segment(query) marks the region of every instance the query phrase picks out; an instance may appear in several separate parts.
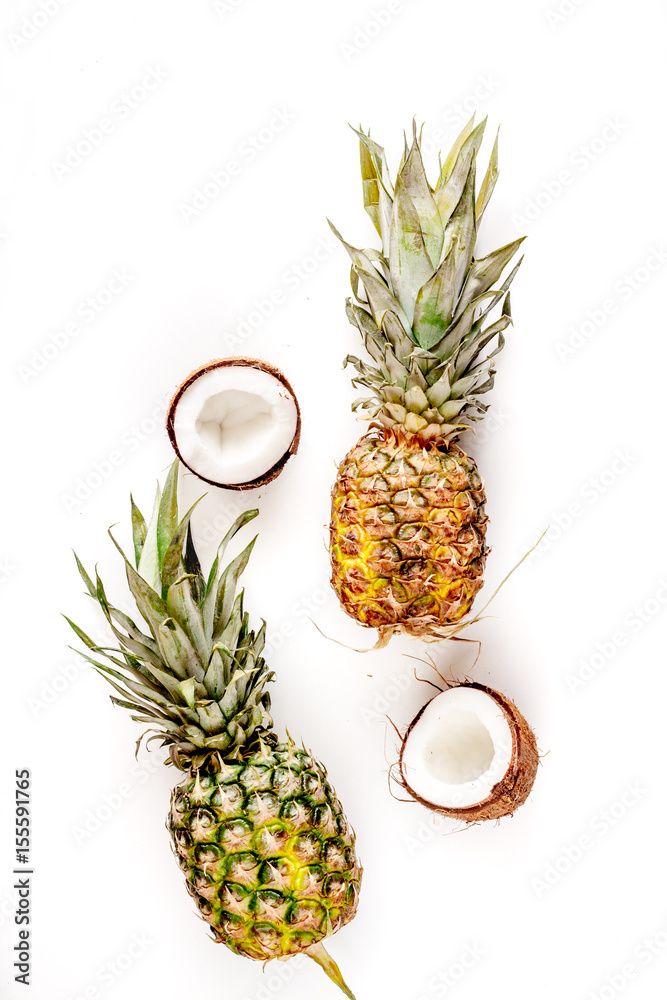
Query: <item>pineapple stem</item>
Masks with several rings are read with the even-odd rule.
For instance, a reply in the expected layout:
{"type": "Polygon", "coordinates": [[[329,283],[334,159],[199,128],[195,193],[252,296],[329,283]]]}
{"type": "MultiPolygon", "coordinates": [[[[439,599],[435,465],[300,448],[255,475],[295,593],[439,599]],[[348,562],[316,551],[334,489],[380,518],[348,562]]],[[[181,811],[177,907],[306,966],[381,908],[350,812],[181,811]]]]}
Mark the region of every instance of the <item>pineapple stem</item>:
{"type": "Polygon", "coordinates": [[[320,942],[312,945],[304,952],[319,965],[333,982],[337,985],[349,1000],[355,1000],[354,995],[345,982],[338,966],[320,942]]]}

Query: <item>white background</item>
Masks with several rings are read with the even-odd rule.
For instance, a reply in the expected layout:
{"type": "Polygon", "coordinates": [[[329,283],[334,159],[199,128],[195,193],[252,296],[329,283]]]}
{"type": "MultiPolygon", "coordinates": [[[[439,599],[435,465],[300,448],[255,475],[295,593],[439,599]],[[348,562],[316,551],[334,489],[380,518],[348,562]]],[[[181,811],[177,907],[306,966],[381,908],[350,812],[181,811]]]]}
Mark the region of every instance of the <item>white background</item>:
{"type": "MultiPolygon", "coordinates": [[[[100,622],[82,593],[69,548],[99,567],[111,596],[125,594],[120,563],[105,532],[111,523],[127,544],[129,490],[144,509],[172,457],[162,426],[165,399],[190,370],[213,357],[245,352],[277,363],[295,386],[305,418],[300,453],[278,480],[259,495],[211,491],[195,522],[205,554],[240,508],[260,505],[260,540],[245,579],[249,607],[270,624],[276,726],[303,739],[325,761],[354,826],[366,871],[358,917],[329,943],[358,998],[570,998],[657,997],[667,974],[664,826],[664,613],[667,598],[664,507],[665,248],[664,9],[659,0],[541,2],[450,4],[431,0],[322,4],[298,0],[48,2],[6,0],[2,12],[0,323],[3,331],[2,738],[0,860],[0,978],[3,996],[55,1000],[203,996],[237,999],[335,997],[335,987],[306,959],[266,970],[210,943],[171,857],[164,821],[173,774],[157,751],[132,758],[139,727],[108,701],[106,685],[67,649],[71,636],[60,611],[93,630],[100,622]],[[404,727],[429,694],[411,673],[429,653],[442,673],[463,677],[474,660],[474,645],[399,642],[364,656],[322,638],[311,622],[349,646],[371,646],[375,636],[345,617],[329,589],[324,527],[335,466],[362,430],[348,408],[355,394],[340,361],[359,344],[343,313],[349,262],[327,235],[326,216],[357,246],[374,241],[361,201],[356,140],[346,123],[369,125],[395,164],[413,115],[424,122],[431,170],[474,108],[491,122],[483,159],[501,122],[500,179],[480,236],[480,254],[526,232],[525,260],[513,290],[514,326],[503,354],[485,430],[469,445],[486,480],[491,544],[486,595],[550,523],[541,551],[519,570],[494,604],[495,617],[469,631],[484,644],[473,676],[513,697],[535,729],[544,756],[532,797],[512,819],[463,831],[389,795],[386,772],[397,751],[385,714],[404,727]],[[33,986],[13,985],[12,800],[15,767],[33,768],[33,986]],[[241,165],[224,189],[209,179],[232,160],[241,165]],[[114,269],[127,284],[105,305],[114,269]]],[[[191,477],[182,484],[184,502],[201,489],[191,477]]]]}

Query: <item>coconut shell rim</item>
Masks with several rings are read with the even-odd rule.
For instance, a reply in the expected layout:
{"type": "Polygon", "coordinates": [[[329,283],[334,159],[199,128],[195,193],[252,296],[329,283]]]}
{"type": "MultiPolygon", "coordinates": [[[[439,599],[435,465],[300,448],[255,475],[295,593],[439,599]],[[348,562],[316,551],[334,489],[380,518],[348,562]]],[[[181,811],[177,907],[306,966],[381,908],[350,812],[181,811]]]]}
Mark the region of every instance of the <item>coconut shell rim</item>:
{"type": "Polygon", "coordinates": [[[484,800],[467,807],[444,807],[425,798],[414,790],[407,779],[403,762],[405,746],[410,734],[428,706],[438,695],[434,696],[422,706],[407,728],[401,739],[401,746],[398,763],[399,783],[413,799],[431,811],[447,817],[473,823],[490,819],[499,819],[512,814],[527,800],[535,781],[539,759],[535,737],[530,725],[514,703],[500,692],[488,686],[475,682],[465,682],[450,685],[441,692],[460,687],[472,688],[483,692],[492,698],[505,713],[512,736],[512,753],[509,766],[500,781],[495,784],[484,800]],[[511,808],[503,807],[509,801],[511,808]]]}
{"type": "Polygon", "coordinates": [[[299,402],[291,384],[282,371],[270,363],[260,359],[243,356],[235,356],[226,358],[212,360],[192,371],[179,385],[171,399],[167,409],[166,424],[167,433],[172,447],[182,464],[199,479],[214,487],[227,490],[244,491],[263,487],[276,479],[291,457],[297,453],[300,441],[302,423],[299,402]],[[228,484],[212,480],[202,475],[190,466],[180,451],[174,430],[174,414],[180,398],[191,385],[205,374],[218,368],[234,366],[256,368],[274,377],[285,386],[294,401],[297,414],[297,424],[291,444],[279,460],[260,477],[238,484],[228,484]]]}

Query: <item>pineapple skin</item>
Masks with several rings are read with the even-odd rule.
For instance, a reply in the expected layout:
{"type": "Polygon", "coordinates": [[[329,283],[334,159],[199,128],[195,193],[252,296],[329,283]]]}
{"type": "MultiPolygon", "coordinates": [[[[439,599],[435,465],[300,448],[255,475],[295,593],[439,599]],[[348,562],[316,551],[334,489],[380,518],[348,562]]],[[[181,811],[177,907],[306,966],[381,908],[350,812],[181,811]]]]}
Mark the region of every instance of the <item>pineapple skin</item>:
{"type": "Polygon", "coordinates": [[[362,437],[341,462],[332,492],[330,532],[331,582],[344,610],[362,625],[390,632],[400,631],[423,638],[437,634],[438,628],[455,624],[466,615],[482,585],[487,552],[484,486],[474,461],[453,443],[436,445],[393,429],[373,431],[362,437]]]}
{"type": "Polygon", "coordinates": [[[330,548],[333,586],[345,611],[363,625],[379,629],[379,647],[399,631],[433,641],[454,636],[471,621],[466,616],[480,587],[486,557],[484,491],[475,463],[453,443],[488,411],[484,396],[494,387],[495,359],[505,344],[504,333],[512,324],[509,288],[522,261],[507,270],[525,238],[521,237],[483,256],[475,256],[478,230],[498,179],[498,137],[478,189],[476,164],[487,120],[475,126],[474,117],[465,126],[440,165],[435,185],[428,180],[422,156],[421,135],[414,121],[412,143],[405,142],[398,172],[392,181],[384,149],[366,131],[358,130],[364,206],[380,238],[382,248],[358,249],[331,227],[350,257],[352,296],[345,301],[347,318],[357,328],[369,359],[348,355],[344,362],[354,367],[353,385],[368,392],[353,401],[352,410],[362,412],[373,430],[356,445],[341,464],[333,491],[330,548]]]}
{"type": "Polygon", "coordinates": [[[204,773],[191,769],[173,791],[167,823],[177,861],[186,877],[186,887],[216,939],[240,956],[263,961],[287,958],[308,949],[350,921],[356,913],[362,870],[355,852],[355,838],[322,764],[306,751],[278,741],[267,744],[241,762],[218,761],[216,769],[204,773]]]}

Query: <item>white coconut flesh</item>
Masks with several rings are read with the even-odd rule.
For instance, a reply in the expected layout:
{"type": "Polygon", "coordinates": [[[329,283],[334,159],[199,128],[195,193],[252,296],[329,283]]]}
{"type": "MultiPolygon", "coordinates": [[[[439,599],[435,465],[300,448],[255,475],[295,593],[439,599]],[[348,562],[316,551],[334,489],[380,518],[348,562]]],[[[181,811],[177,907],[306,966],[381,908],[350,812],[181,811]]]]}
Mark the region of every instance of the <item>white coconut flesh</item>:
{"type": "Polygon", "coordinates": [[[405,779],[412,790],[421,799],[447,809],[467,808],[484,801],[510,768],[513,752],[513,736],[506,716],[500,705],[488,693],[476,688],[461,686],[445,690],[428,704],[408,734],[403,750],[402,763],[405,779]]]}
{"type": "Polygon", "coordinates": [[[173,433],[183,461],[197,474],[208,480],[222,484],[241,484],[260,478],[284,456],[291,446],[297,429],[298,415],[296,402],[285,385],[270,373],[245,365],[227,365],[212,369],[198,377],[187,387],[178,400],[173,415],[173,433]]]}

